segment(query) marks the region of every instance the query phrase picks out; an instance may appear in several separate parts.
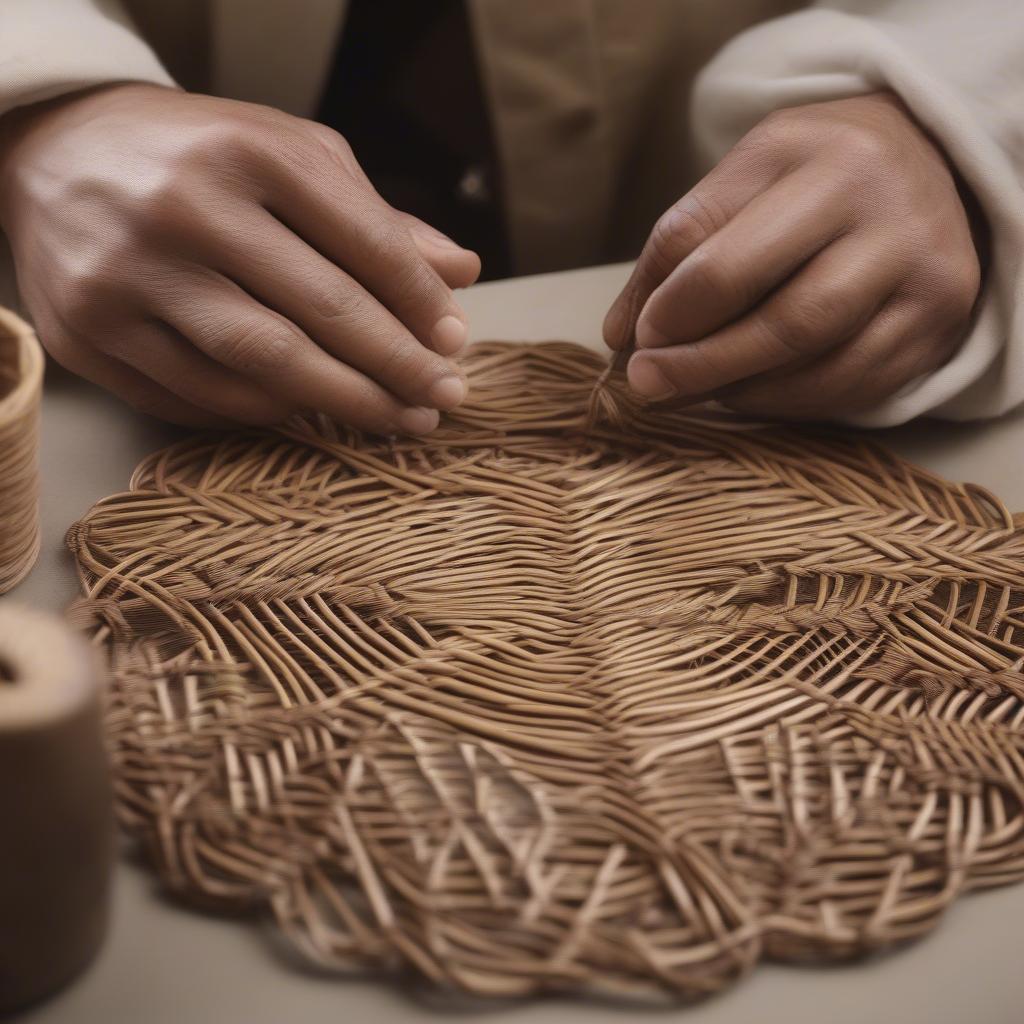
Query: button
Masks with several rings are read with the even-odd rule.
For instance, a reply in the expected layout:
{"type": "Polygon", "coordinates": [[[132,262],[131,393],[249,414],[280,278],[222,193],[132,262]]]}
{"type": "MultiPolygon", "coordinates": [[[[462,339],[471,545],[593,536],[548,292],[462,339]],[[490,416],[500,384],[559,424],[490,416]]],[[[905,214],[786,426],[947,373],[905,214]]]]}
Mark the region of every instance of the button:
{"type": "Polygon", "coordinates": [[[475,164],[467,168],[460,179],[456,188],[456,192],[460,201],[475,206],[483,205],[491,201],[492,195],[486,173],[481,165],[475,164]]]}

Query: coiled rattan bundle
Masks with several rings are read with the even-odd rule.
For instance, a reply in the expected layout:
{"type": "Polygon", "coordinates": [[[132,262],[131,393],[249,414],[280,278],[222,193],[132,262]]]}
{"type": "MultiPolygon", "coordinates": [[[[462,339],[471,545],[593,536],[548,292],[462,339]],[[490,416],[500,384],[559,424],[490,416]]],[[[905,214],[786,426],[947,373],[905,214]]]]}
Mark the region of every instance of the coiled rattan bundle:
{"type": "Polygon", "coordinates": [[[10,590],[28,574],[38,555],[40,540],[38,498],[39,489],[38,450],[39,417],[44,363],[42,351],[31,328],[10,311],[0,308],[0,595],[10,590]]]}

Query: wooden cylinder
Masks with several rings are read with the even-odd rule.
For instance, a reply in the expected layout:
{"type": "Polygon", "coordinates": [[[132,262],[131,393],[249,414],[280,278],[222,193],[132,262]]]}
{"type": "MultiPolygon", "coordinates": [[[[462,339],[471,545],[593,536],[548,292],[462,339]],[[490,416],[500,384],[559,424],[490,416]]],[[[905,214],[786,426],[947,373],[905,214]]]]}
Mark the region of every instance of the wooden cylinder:
{"type": "Polygon", "coordinates": [[[39,485],[38,454],[39,415],[44,365],[42,350],[31,328],[11,312],[0,308],[0,594],[7,592],[25,577],[36,561],[40,540],[38,498],[39,485]]]}
{"type": "Polygon", "coordinates": [[[113,838],[111,789],[101,729],[101,687],[95,652],[60,619],[0,602],[0,1014],[44,997],[74,976],[90,961],[102,939],[106,923],[113,838]]]}

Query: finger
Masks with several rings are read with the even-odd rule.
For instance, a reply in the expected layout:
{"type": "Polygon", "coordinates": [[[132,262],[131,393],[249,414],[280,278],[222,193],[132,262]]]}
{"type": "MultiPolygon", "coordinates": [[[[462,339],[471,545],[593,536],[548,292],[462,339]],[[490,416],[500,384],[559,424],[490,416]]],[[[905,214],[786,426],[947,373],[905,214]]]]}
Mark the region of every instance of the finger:
{"type": "Polygon", "coordinates": [[[611,349],[620,350],[633,343],[637,318],[652,292],[662,283],[682,260],[727,223],[749,202],[773,185],[786,169],[751,159],[750,153],[733,151],[656,222],[625,286],[610,308],[603,325],[604,340],[611,349]]]}
{"type": "Polygon", "coordinates": [[[235,212],[232,223],[217,230],[220,241],[219,250],[211,256],[224,274],[261,302],[287,318],[333,358],[360,371],[407,404],[447,410],[459,404],[465,396],[465,384],[456,364],[420,343],[395,316],[357,282],[262,209],[251,207],[247,212],[235,212]],[[238,245],[238,238],[259,239],[259,245],[238,245]]]}
{"type": "Polygon", "coordinates": [[[450,288],[419,251],[406,224],[372,191],[354,178],[336,173],[311,173],[307,167],[298,172],[292,160],[280,161],[272,172],[267,206],[271,213],[313,248],[354,279],[395,316],[422,344],[450,354],[463,346],[468,333],[465,314],[457,304],[450,288]]]}
{"type": "Polygon", "coordinates": [[[386,202],[366,175],[347,142],[333,130],[327,129],[324,140],[328,147],[342,163],[347,173],[370,194],[391,211],[392,215],[408,228],[418,249],[450,288],[467,287],[476,281],[481,269],[481,261],[476,253],[460,245],[447,235],[413,215],[397,209],[386,202]]]}
{"type": "Polygon", "coordinates": [[[821,180],[820,171],[795,172],[758,196],[684,258],[650,296],[637,318],[635,336],[638,347],[653,347],[696,341],[739,317],[847,229],[846,211],[832,184],[821,180]]]}
{"type": "Polygon", "coordinates": [[[894,291],[892,267],[883,254],[865,246],[857,236],[848,236],[816,255],[788,284],[772,294],[747,316],[697,342],[637,351],[631,358],[627,370],[631,386],[639,394],[655,401],[673,397],[698,398],[735,382],[817,354],[838,345],[866,325],[894,291]]]}
{"type": "Polygon", "coordinates": [[[956,346],[955,339],[936,335],[936,326],[917,309],[890,303],[860,332],[841,346],[803,365],[754,378],[728,389],[716,396],[722,404],[749,415],[797,420],[835,420],[876,407],[920,376],[935,369],[947,360],[956,346]]]}
{"type": "Polygon", "coordinates": [[[292,406],[268,394],[266,390],[231,371],[199,351],[182,335],[168,326],[155,323],[141,323],[93,338],[93,345],[109,357],[136,370],[193,407],[210,411],[220,420],[253,425],[268,425],[285,420],[294,410],[292,406]]]}
{"type": "Polygon", "coordinates": [[[189,302],[155,299],[155,313],[215,361],[256,382],[275,398],[298,408],[318,410],[339,421],[371,432],[386,434],[403,433],[422,434],[434,429],[439,421],[436,410],[405,404],[358,370],[335,359],[316,344],[289,319],[264,306],[232,282],[222,278],[195,279],[190,290],[189,302]]]}
{"type": "Polygon", "coordinates": [[[475,283],[481,273],[481,261],[477,253],[461,246],[449,237],[413,215],[399,211],[394,213],[408,228],[419,251],[439,275],[449,288],[465,288],[475,283]]]}
{"type": "Polygon", "coordinates": [[[140,413],[182,426],[193,428],[231,428],[235,423],[186,401],[133,368],[91,348],[90,343],[84,339],[67,339],[49,346],[50,352],[59,363],[73,373],[115,394],[140,413]]]}
{"type": "Polygon", "coordinates": [[[346,170],[357,183],[389,209],[392,215],[407,227],[417,248],[450,288],[467,287],[476,281],[482,268],[478,254],[460,245],[450,237],[414,215],[397,209],[386,202],[366,175],[345,140],[334,132],[328,129],[326,140],[328,147],[340,156],[346,170]]]}

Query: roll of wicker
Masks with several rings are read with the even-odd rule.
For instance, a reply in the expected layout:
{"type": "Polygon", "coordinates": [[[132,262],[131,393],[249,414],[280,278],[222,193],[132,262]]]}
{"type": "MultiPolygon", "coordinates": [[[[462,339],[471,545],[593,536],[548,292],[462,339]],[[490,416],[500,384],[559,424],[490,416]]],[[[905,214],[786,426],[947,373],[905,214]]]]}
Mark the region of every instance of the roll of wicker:
{"type": "Polygon", "coordinates": [[[10,311],[0,308],[0,594],[7,592],[26,576],[34,564],[39,551],[38,472],[38,431],[44,360],[41,348],[31,328],[10,311]]]}
{"type": "Polygon", "coordinates": [[[94,653],[68,626],[56,618],[0,602],[0,1015],[46,996],[78,973],[92,958],[104,933],[112,852],[112,818],[110,784],[101,728],[99,671],[94,653]]]}

